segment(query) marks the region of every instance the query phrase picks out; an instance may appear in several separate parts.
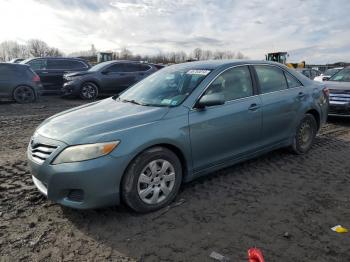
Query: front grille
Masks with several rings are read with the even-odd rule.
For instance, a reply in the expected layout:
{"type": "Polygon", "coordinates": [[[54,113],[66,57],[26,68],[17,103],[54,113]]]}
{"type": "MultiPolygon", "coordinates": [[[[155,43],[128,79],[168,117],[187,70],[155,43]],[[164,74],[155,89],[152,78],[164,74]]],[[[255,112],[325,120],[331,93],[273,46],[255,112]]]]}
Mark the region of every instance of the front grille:
{"type": "Polygon", "coordinates": [[[41,144],[30,145],[30,151],[32,159],[36,162],[40,164],[42,164],[57,148],[57,146],[41,144]]]}
{"type": "Polygon", "coordinates": [[[337,104],[341,105],[345,104],[350,103],[350,90],[330,90],[330,96],[329,94],[330,103],[333,104],[337,104]]]}

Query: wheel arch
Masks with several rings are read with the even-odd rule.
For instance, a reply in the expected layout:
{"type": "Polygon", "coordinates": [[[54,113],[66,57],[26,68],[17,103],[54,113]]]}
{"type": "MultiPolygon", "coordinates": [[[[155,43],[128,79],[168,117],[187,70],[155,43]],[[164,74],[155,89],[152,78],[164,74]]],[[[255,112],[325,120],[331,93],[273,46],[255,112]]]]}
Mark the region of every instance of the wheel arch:
{"type": "MultiPolygon", "coordinates": [[[[186,179],[184,179],[188,174],[188,161],[183,152],[179,147],[173,144],[167,142],[165,143],[157,143],[146,147],[141,150],[134,155],[130,160],[126,167],[120,180],[121,181],[123,180],[126,173],[131,163],[140,155],[144,152],[152,148],[157,147],[163,147],[173,152],[179,159],[181,163],[183,175],[183,181],[186,179]]],[[[120,183],[119,186],[119,191],[121,194],[122,190],[122,183],[120,183]]]]}
{"type": "Polygon", "coordinates": [[[81,82],[83,83],[80,84],[80,88],[82,88],[83,85],[87,83],[92,83],[97,86],[99,93],[100,91],[100,83],[94,79],[87,79],[81,82]]]}
{"type": "Polygon", "coordinates": [[[305,114],[309,114],[313,115],[313,116],[315,119],[317,123],[317,130],[319,130],[321,123],[320,124],[321,119],[320,118],[320,113],[315,109],[309,109],[309,110],[305,112],[305,114]]]}

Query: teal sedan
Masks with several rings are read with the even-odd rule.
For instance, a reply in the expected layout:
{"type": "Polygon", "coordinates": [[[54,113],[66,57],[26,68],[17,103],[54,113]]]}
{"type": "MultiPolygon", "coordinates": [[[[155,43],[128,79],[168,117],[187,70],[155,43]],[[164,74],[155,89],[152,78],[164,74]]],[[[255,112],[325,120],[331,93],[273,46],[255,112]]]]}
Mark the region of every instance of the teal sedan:
{"type": "Polygon", "coordinates": [[[297,154],[304,154],[308,152],[319,129],[326,122],[328,107],[328,90],[323,86],[280,64],[266,61],[218,60],[186,63],[166,67],[131,87],[119,95],[62,112],[47,119],[37,128],[29,144],[27,153],[35,185],[48,198],[65,206],[81,209],[118,205],[122,202],[137,212],[148,212],[167,206],[176,196],[182,183],[187,182],[220,169],[282,147],[289,147],[297,154]]]}

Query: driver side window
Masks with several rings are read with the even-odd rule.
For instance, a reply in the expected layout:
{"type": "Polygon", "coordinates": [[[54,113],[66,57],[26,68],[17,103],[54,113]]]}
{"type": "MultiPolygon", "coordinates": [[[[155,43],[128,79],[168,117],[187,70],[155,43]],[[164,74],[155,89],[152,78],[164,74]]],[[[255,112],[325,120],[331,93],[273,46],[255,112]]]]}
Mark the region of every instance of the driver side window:
{"type": "Polygon", "coordinates": [[[225,71],[214,80],[210,85],[204,94],[207,95],[216,93],[220,93],[223,95],[226,102],[241,98],[248,97],[253,95],[253,89],[251,77],[250,72],[248,66],[240,66],[229,69],[225,71]]]}

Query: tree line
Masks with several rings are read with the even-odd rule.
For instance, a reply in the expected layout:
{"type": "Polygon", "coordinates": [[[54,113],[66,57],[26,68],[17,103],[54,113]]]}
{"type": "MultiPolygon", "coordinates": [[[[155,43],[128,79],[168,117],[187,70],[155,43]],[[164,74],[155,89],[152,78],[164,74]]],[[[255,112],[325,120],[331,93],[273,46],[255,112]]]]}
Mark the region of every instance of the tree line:
{"type": "MultiPolygon", "coordinates": [[[[150,55],[145,55],[135,54],[130,50],[126,48],[123,48],[119,51],[113,51],[112,54],[113,59],[118,60],[132,60],[145,61],[155,63],[169,64],[178,63],[195,60],[224,59],[243,59],[248,58],[240,52],[237,52],[221,50],[212,50],[199,48],[195,48],[192,52],[177,51],[171,52],[159,52],[158,54],[150,55]]],[[[0,44],[0,61],[8,61],[15,58],[45,57],[47,56],[56,57],[66,56],[87,58],[96,57],[98,52],[94,45],[92,45],[90,50],[80,51],[66,55],[57,48],[51,47],[44,41],[37,39],[31,39],[24,44],[20,44],[15,41],[5,41],[0,44]]]]}
{"type": "Polygon", "coordinates": [[[65,55],[59,49],[54,47],[50,47],[47,43],[41,40],[37,39],[31,39],[24,44],[20,44],[15,41],[5,41],[0,44],[0,61],[9,61],[15,58],[24,58],[24,59],[32,57],[39,57],[52,56],[59,57],[65,55]]]}

